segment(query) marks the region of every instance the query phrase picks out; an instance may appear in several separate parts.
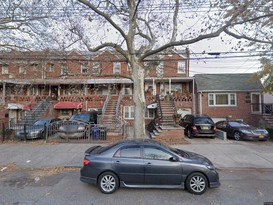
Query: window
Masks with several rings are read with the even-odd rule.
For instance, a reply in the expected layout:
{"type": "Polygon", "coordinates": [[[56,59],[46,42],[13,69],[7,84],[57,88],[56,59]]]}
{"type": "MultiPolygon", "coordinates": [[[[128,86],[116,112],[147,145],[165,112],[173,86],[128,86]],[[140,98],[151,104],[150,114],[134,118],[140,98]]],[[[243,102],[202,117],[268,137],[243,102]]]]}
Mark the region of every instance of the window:
{"type": "Polygon", "coordinates": [[[26,74],[26,68],[22,66],[20,66],[19,69],[19,74],[26,74]]]}
{"type": "Polygon", "coordinates": [[[3,65],[2,66],[2,74],[8,74],[9,72],[8,66],[9,65],[5,64],[3,65]]]}
{"type": "Polygon", "coordinates": [[[145,118],[153,119],[155,115],[154,113],[154,109],[150,109],[146,108],[145,113],[145,118]]]}
{"type": "Polygon", "coordinates": [[[160,62],[160,64],[156,67],[156,71],[157,77],[163,77],[164,73],[164,66],[162,62],[160,62]]]}
{"type": "Polygon", "coordinates": [[[233,93],[210,93],[208,96],[208,100],[209,106],[236,106],[236,95],[233,93]]]}
{"type": "Polygon", "coordinates": [[[127,119],[134,119],[134,106],[124,106],[124,118],[127,119]]]}
{"type": "Polygon", "coordinates": [[[116,74],[120,74],[121,72],[121,63],[119,62],[115,62],[114,64],[114,68],[113,73],[116,74]]]}
{"type": "Polygon", "coordinates": [[[82,65],[81,68],[81,73],[84,74],[88,74],[89,71],[89,67],[86,65],[82,65]]]}
{"type": "Polygon", "coordinates": [[[49,72],[54,72],[55,68],[55,66],[52,62],[50,65],[49,63],[49,72]]]}
{"type": "Polygon", "coordinates": [[[123,147],[116,152],[114,156],[115,157],[130,158],[141,158],[140,146],[132,146],[128,147],[123,147]]]}
{"type": "Polygon", "coordinates": [[[124,94],[127,95],[131,95],[132,94],[131,89],[131,85],[125,85],[124,88],[124,94]]]}
{"type": "Polygon", "coordinates": [[[160,149],[152,147],[144,147],[144,158],[148,159],[163,160],[168,160],[173,156],[168,153],[160,149]]]}
{"type": "Polygon", "coordinates": [[[186,65],[185,67],[185,61],[178,61],[178,73],[185,73],[186,72],[185,69],[186,65]]]}
{"type": "Polygon", "coordinates": [[[68,69],[67,65],[63,64],[61,66],[61,75],[68,75],[68,69]]]}
{"type": "Polygon", "coordinates": [[[102,65],[98,62],[93,62],[92,73],[95,74],[100,74],[101,66],[102,65]]]}
{"type": "Polygon", "coordinates": [[[127,67],[127,71],[131,72],[132,70],[132,68],[130,64],[128,64],[127,67]]]}
{"type": "Polygon", "coordinates": [[[38,69],[38,63],[35,62],[31,64],[33,71],[37,71],[38,69]]]}

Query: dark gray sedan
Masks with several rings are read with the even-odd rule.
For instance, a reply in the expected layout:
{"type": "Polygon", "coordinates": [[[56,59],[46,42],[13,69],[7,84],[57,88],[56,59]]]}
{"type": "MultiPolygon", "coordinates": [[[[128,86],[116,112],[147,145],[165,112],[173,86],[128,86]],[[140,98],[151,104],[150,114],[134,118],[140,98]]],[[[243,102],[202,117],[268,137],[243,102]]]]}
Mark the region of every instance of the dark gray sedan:
{"type": "Polygon", "coordinates": [[[85,151],[85,155],[82,168],[81,169],[81,181],[92,184],[96,184],[103,193],[109,194],[115,192],[119,187],[142,188],[186,188],[190,193],[197,194],[202,194],[206,191],[208,187],[220,187],[219,176],[214,166],[210,160],[203,156],[198,154],[170,147],[162,144],[154,140],[146,139],[144,140],[128,140],[122,141],[106,146],[94,146],[85,151]]]}

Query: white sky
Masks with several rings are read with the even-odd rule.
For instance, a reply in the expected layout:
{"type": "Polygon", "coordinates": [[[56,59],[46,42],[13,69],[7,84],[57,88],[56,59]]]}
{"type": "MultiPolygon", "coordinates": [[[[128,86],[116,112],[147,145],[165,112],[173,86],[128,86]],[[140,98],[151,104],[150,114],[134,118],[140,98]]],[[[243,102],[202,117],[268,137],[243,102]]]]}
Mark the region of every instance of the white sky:
{"type": "MultiPolygon", "coordinates": [[[[189,46],[190,52],[190,58],[192,59],[190,62],[190,77],[196,74],[211,73],[252,73],[256,72],[260,70],[260,63],[257,57],[242,57],[250,54],[246,52],[249,48],[245,45],[244,49],[244,53],[230,53],[231,52],[237,52],[234,50],[232,50],[232,47],[239,43],[236,39],[231,39],[231,44],[222,42],[223,41],[219,38],[209,40],[205,40],[196,44],[189,46]],[[211,52],[221,52],[219,57],[212,55],[207,55],[211,52]],[[205,54],[199,55],[194,54],[196,53],[200,53],[204,52],[205,50],[205,54]],[[229,54],[221,53],[223,52],[228,52],[229,54]],[[210,58],[209,60],[202,58],[210,58]],[[199,56],[202,59],[198,59],[199,56]]],[[[230,39],[228,36],[224,38],[230,39]]]]}

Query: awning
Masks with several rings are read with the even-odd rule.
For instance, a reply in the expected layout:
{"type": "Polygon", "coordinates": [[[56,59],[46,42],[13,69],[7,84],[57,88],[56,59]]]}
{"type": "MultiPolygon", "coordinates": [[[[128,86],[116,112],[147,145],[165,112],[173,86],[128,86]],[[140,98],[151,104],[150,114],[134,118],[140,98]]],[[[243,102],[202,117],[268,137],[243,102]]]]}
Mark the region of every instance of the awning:
{"type": "Polygon", "coordinates": [[[59,102],[58,104],[57,102],[54,106],[54,109],[79,109],[83,108],[83,103],[81,102],[59,102]]]}
{"type": "Polygon", "coordinates": [[[8,109],[11,110],[18,110],[18,109],[22,110],[24,106],[22,104],[14,103],[8,103],[8,109]]]}
{"type": "Polygon", "coordinates": [[[147,106],[148,109],[153,109],[157,108],[157,103],[153,103],[147,106]]]}

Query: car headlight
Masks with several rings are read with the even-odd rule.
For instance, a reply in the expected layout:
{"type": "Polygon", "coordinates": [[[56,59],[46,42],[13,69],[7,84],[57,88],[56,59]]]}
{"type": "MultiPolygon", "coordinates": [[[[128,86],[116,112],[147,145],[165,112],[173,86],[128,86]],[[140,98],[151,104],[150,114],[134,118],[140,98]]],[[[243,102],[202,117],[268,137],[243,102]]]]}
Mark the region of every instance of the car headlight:
{"type": "Polygon", "coordinates": [[[85,130],[85,126],[79,126],[78,129],[78,131],[84,131],[85,130]]]}
{"type": "Polygon", "coordinates": [[[251,134],[252,132],[248,130],[240,130],[242,133],[247,134],[251,134]]]}
{"type": "Polygon", "coordinates": [[[267,130],[264,130],[264,134],[267,135],[269,134],[267,130]]]}

